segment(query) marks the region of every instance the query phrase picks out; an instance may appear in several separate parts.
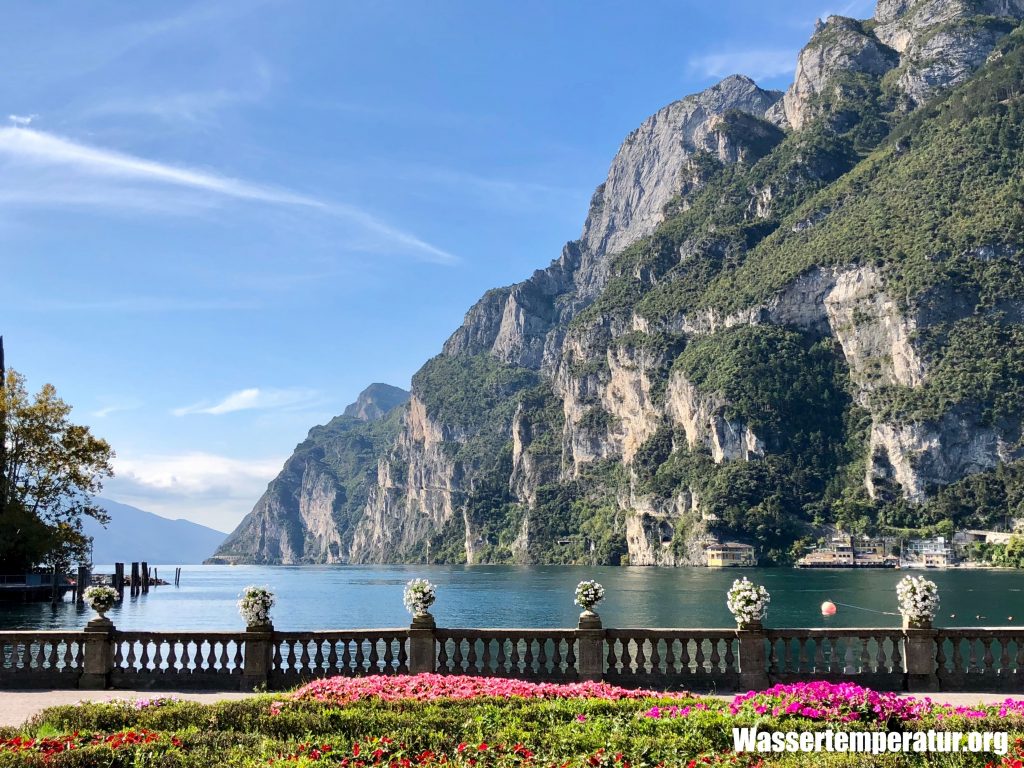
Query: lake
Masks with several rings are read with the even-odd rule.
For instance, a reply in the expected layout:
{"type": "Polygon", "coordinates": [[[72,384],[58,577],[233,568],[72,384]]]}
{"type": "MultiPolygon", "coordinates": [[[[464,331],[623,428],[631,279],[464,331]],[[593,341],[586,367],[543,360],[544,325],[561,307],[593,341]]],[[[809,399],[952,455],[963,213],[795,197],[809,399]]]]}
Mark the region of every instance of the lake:
{"type": "MultiPolygon", "coordinates": [[[[901,622],[896,612],[895,583],[904,575],[924,571],[669,568],[536,566],[215,566],[183,566],[181,586],[157,586],[147,595],[126,599],[108,615],[123,630],[239,629],[244,626],[235,606],[240,591],[248,584],[269,585],[279,600],[272,613],[276,627],[291,630],[407,626],[409,617],[402,604],[403,585],[413,577],[426,577],[439,587],[433,612],[441,627],[575,627],[579,609],[572,604],[576,583],[594,577],[606,587],[606,598],[597,608],[606,626],[697,627],[728,627],[734,624],[725,604],[725,594],[734,579],[744,575],[769,589],[772,599],[766,625],[778,627],[895,627],[901,622]],[[821,617],[819,605],[828,599],[840,604],[837,616],[821,617]]],[[[959,569],[926,572],[941,588],[940,626],[1024,625],[1024,571],[959,569]]],[[[54,607],[48,604],[0,604],[0,629],[48,629],[81,628],[93,616],[91,610],[66,603],[54,607]]],[[[163,578],[173,578],[174,566],[157,566],[163,578]]],[[[110,573],[113,566],[97,566],[97,572],[110,573]]]]}

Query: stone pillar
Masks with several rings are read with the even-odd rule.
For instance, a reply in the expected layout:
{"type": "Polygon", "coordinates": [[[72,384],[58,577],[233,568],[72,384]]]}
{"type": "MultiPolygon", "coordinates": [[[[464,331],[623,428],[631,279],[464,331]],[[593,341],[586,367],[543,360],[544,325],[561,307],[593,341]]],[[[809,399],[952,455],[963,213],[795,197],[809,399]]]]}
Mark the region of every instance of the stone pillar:
{"type": "Polygon", "coordinates": [[[414,616],[408,633],[409,639],[408,664],[410,674],[431,673],[436,672],[435,632],[436,626],[434,618],[428,611],[414,616]]]}
{"type": "Polygon", "coordinates": [[[934,692],[939,690],[939,683],[937,673],[937,630],[930,628],[904,629],[904,651],[903,655],[906,675],[906,690],[913,692],[934,692]]]}
{"type": "Polygon", "coordinates": [[[104,617],[98,617],[91,620],[84,628],[83,673],[79,680],[79,689],[102,690],[108,688],[114,661],[114,638],[115,628],[111,620],[104,617]]]}
{"type": "Polygon", "coordinates": [[[767,672],[765,650],[765,643],[766,635],[759,622],[742,629],[737,629],[736,634],[738,641],[738,660],[740,676],[740,687],[744,690],[762,690],[770,686],[770,681],[767,672]]]}
{"type": "Polygon", "coordinates": [[[576,635],[578,646],[577,661],[579,680],[599,681],[603,678],[605,653],[604,644],[605,633],[599,614],[590,610],[586,610],[580,614],[576,635]]]}
{"type": "Polygon", "coordinates": [[[242,675],[240,683],[240,691],[251,691],[261,687],[269,687],[272,668],[274,637],[274,629],[272,624],[258,626],[251,626],[247,628],[242,637],[244,658],[242,675]]]}

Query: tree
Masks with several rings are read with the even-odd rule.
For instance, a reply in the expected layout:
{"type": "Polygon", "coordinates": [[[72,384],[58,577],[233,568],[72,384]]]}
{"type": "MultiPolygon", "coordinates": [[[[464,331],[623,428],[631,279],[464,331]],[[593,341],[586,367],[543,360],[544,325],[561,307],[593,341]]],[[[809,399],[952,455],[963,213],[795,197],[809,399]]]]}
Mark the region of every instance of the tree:
{"type": "Polygon", "coordinates": [[[55,387],[45,384],[33,398],[29,396],[24,377],[13,370],[4,371],[0,352],[0,520],[0,570],[13,570],[40,563],[66,570],[74,560],[84,559],[89,542],[82,530],[83,518],[91,517],[104,524],[110,519],[105,511],[93,503],[104,478],[112,476],[113,451],[107,442],[93,436],[88,428],[69,422],[71,407],[57,396],[55,387]]]}

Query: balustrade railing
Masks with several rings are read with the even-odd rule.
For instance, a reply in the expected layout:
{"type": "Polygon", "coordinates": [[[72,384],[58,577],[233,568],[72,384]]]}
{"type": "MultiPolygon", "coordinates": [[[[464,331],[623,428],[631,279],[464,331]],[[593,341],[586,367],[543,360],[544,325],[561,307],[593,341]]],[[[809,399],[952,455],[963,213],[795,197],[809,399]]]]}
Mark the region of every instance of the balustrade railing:
{"type": "Polygon", "coordinates": [[[108,623],[91,623],[85,631],[0,632],[0,688],[75,687],[250,689],[254,687],[287,688],[320,677],[435,672],[439,674],[512,677],[543,681],[604,680],[620,685],[661,689],[732,690],[765,687],[773,683],[817,680],[852,681],[874,688],[897,690],[1024,691],[1024,629],[1004,628],[938,629],[755,629],[605,628],[593,617],[575,629],[508,629],[436,628],[431,622],[407,628],[297,632],[260,628],[242,632],[120,632],[108,623]]]}
{"type": "Polygon", "coordinates": [[[114,636],[111,681],[115,687],[149,686],[160,687],[171,686],[196,687],[228,685],[226,678],[241,676],[244,662],[244,643],[237,632],[184,632],[164,633],[142,632],[117,632],[114,636]]]}
{"type": "Polygon", "coordinates": [[[35,632],[0,632],[0,687],[76,687],[83,669],[84,647],[82,633],[62,631],[39,631],[35,632]]]}
{"type": "Polygon", "coordinates": [[[801,680],[844,680],[855,679],[862,684],[878,688],[903,689],[902,675],[904,670],[902,645],[903,633],[899,629],[875,629],[770,629],[765,632],[767,645],[768,675],[773,682],[793,682],[801,680]]]}
{"type": "Polygon", "coordinates": [[[472,629],[437,629],[435,633],[436,672],[443,674],[492,676],[560,681],[578,679],[577,663],[578,656],[575,630],[472,629]]]}
{"type": "Polygon", "coordinates": [[[407,628],[392,629],[297,632],[275,632],[273,636],[270,675],[273,684],[283,687],[311,679],[336,675],[359,676],[378,674],[399,674],[408,672],[407,628]]]}
{"type": "Polygon", "coordinates": [[[982,629],[939,629],[936,635],[936,674],[943,688],[969,690],[1017,690],[1024,687],[1024,629],[998,628],[982,629]]]}
{"type": "Polygon", "coordinates": [[[666,687],[737,688],[739,683],[739,660],[737,632],[732,630],[670,629],[609,629],[605,631],[605,678],[618,684],[666,687]]]}

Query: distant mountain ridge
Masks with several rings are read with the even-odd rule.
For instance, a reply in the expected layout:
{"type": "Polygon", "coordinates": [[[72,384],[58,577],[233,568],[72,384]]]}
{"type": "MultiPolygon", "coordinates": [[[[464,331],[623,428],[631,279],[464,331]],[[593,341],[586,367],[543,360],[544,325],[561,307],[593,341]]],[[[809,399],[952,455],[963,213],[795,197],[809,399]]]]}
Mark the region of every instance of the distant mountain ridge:
{"type": "Polygon", "coordinates": [[[86,518],[84,526],[85,533],[93,538],[93,562],[100,564],[119,562],[145,561],[151,564],[201,564],[221,543],[228,534],[193,522],[181,519],[172,520],[135,507],[99,497],[96,503],[110,514],[111,521],[105,528],[90,518],[86,518]]]}
{"type": "Polygon", "coordinates": [[[366,421],[372,421],[379,420],[396,407],[405,403],[410,399],[410,392],[397,387],[383,383],[374,383],[361,392],[356,401],[345,408],[343,415],[366,421]]]}
{"type": "Polygon", "coordinates": [[[229,540],[231,556],[243,561],[694,564],[710,538],[755,543],[763,562],[787,563],[803,545],[828,531],[948,533],[952,527],[992,527],[1024,514],[1024,56],[1024,0],[880,0],[871,20],[832,16],[819,23],[795,62],[794,81],[784,92],[765,90],[739,74],[657,110],[626,137],[594,195],[580,237],[566,244],[559,257],[518,284],[486,291],[445,344],[412,378],[412,397],[373,429],[354,419],[314,430],[275,482],[273,514],[260,505],[229,540]],[[323,457],[344,457],[349,485],[323,457]]]}

